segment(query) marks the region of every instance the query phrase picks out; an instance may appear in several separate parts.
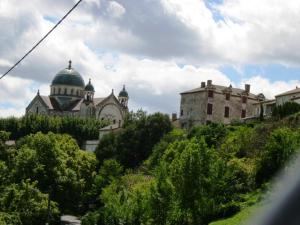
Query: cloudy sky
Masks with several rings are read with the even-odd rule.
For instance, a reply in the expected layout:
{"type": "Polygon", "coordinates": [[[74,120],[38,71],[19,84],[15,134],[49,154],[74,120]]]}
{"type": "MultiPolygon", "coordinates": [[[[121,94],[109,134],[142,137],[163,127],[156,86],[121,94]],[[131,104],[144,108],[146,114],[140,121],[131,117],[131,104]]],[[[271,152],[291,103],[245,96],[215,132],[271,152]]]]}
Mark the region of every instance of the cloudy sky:
{"type": "MultiPolygon", "coordinates": [[[[66,67],[69,59],[73,61],[73,67],[80,72],[86,82],[91,78],[98,97],[107,96],[113,88],[117,94],[124,83],[130,95],[129,108],[135,110],[141,108],[150,112],[160,111],[166,113],[179,112],[180,92],[200,86],[201,81],[212,79],[215,84],[243,87],[245,83],[251,84],[251,92],[257,93],[263,92],[269,99],[281,92],[300,86],[300,0],[294,0],[135,0],[84,0],[73,13],[28,57],[14,70],[0,82],[0,117],[23,115],[26,107],[39,89],[42,95],[48,95],[51,81],[57,72],[66,67]]],[[[77,0],[0,0],[0,74],[4,73],[13,64],[27,51],[75,4],[77,0]]]]}

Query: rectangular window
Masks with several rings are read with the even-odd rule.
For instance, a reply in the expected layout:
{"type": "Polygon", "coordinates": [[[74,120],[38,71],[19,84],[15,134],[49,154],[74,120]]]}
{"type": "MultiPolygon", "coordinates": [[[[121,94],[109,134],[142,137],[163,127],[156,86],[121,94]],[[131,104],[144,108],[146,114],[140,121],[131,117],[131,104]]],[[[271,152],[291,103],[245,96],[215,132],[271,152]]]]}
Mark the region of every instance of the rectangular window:
{"type": "Polygon", "coordinates": [[[224,116],[225,118],[229,118],[229,107],[227,106],[225,107],[224,116]]]}
{"type": "Polygon", "coordinates": [[[247,103],[247,97],[246,96],[242,96],[242,103],[247,103]]]}
{"type": "Polygon", "coordinates": [[[241,113],[241,118],[245,118],[246,116],[246,110],[243,109],[241,113]]]}
{"type": "Polygon", "coordinates": [[[208,103],[207,106],[207,113],[208,115],[212,115],[213,107],[214,106],[210,103],[208,103]]]}
{"type": "Polygon", "coordinates": [[[230,93],[226,93],[225,96],[226,100],[230,100],[230,93]]]}
{"type": "Polygon", "coordinates": [[[208,97],[213,98],[213,94],[214,94],[213,90],[208,90],[208,97]]]}
{"type": "Polygon", "coordinates": [[[183,116],[183,110],[181,110],[180,115],[183,116]]]}

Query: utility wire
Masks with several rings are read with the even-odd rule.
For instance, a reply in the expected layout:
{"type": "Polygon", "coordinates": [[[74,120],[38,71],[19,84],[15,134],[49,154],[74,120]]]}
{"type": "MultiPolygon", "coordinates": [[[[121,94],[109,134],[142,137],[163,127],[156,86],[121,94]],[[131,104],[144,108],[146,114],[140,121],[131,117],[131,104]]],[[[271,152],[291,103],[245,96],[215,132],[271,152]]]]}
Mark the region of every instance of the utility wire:
{"type": "Polygon", "coordinates": [[[49,34],[52,33],[61,22],[76,8],[82,0],[79,0],[66,14],[62,17],[50,31],[31,48],[23,57],[19,60],[8,70],[0,77],[0,80],[16,67],[16,66],[28,56],[40,43],[44,41],[49,34]]]}

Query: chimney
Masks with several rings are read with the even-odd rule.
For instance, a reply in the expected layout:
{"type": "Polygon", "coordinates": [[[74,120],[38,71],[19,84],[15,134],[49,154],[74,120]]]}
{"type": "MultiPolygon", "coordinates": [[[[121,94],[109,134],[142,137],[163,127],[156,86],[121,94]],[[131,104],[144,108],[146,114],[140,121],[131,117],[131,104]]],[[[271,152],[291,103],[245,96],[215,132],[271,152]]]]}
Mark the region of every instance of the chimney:
{"type": "Polygon", "coordinates": [[[207,86],[212,86],[212,80],[207,80],[207,86]]]}
{"type": "Polygon", "coordinates": [[[172,121],[176,121],[177,119],[177,114],[176,113],[172,113],[172,121]]]}
{"type": "Polygon", "coordinates": [[[205,82],[201,82],[201,88],[205,88],[206,84],[205,82]]]}
{"type": "Polygon", "coordinates": [[[250,84],[245,84],[245,91],[248,93],[250,93],[250,84]]]}

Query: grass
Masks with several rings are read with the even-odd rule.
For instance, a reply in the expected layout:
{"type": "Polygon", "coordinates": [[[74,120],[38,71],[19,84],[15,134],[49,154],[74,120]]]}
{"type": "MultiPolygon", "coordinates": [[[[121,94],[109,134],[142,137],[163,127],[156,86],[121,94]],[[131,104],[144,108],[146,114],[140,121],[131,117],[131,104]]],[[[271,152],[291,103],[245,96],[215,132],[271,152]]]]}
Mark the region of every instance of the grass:
{"type": "Polygon", "coordinates": [[[242,225],[246,223],[248,219],[252,216],[253,212],[258,208],[256,207],[258,206],[255,205],[247,207],[232,217],[222,220],[221,220],[214,222],[213,222],[208,225],[242,225]]]}

